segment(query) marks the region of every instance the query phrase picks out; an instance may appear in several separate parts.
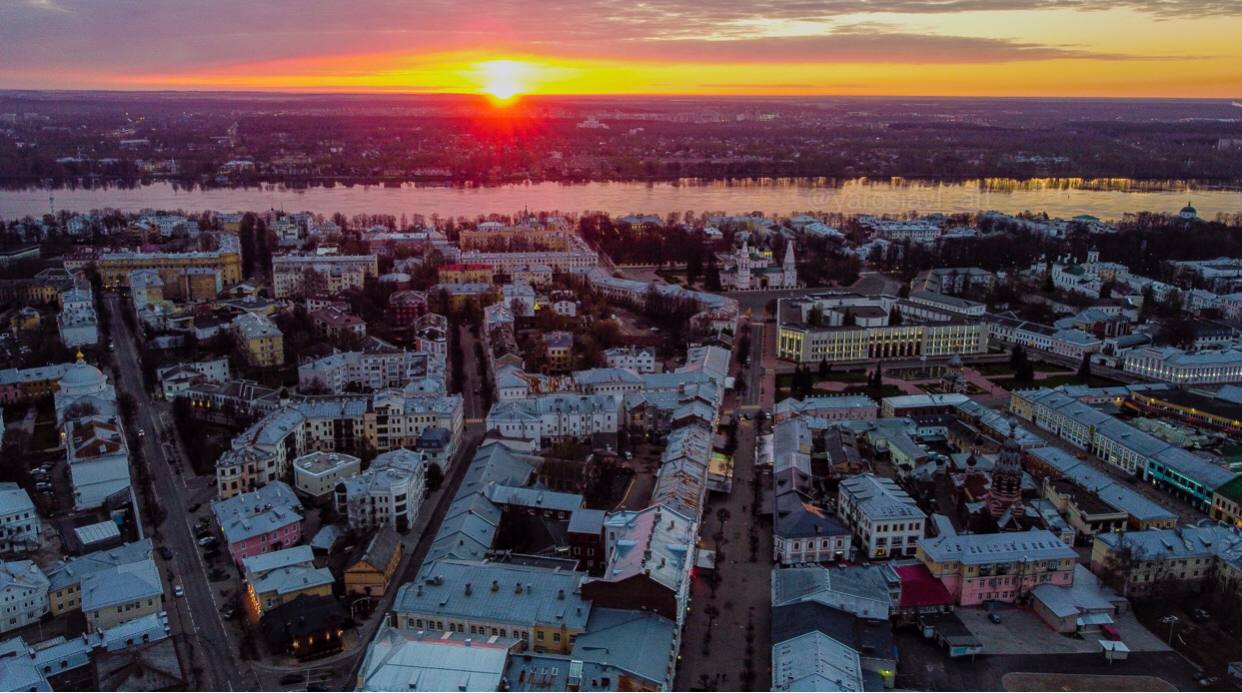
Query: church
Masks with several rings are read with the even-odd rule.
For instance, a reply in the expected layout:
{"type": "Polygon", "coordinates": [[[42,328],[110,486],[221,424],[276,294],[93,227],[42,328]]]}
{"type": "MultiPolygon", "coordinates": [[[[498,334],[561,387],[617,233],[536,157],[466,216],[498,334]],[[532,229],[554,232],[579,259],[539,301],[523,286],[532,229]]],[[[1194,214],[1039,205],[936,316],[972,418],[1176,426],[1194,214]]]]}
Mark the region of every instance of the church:
{"type": "Polygon", "coordinates": [[[797,276],[793,242],[786,243],[784,258],[779,266],[773,263],[770,254],[752,252],[747,242],[743,241],[741,247],[732,254],[725,256],[725,268],[720,272],[722,288],[727,291],[743,291],[773,289],[789,289],[797,287],[797,276]]]}

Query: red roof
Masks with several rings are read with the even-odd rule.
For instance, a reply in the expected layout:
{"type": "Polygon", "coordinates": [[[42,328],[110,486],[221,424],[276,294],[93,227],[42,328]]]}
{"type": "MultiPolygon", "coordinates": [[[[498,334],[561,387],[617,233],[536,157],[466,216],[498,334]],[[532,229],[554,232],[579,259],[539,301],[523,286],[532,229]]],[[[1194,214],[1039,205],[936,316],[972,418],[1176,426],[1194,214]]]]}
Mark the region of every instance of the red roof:
{"type": "Polygon", "coordinates": [[[931,574],[924,564],[913,564],[896,567],[895,571],[901,580],[901,593],[900,608],[910,608],[945,605],[950,605],[954,603],[953,597],[941,582],[931,574]]]}

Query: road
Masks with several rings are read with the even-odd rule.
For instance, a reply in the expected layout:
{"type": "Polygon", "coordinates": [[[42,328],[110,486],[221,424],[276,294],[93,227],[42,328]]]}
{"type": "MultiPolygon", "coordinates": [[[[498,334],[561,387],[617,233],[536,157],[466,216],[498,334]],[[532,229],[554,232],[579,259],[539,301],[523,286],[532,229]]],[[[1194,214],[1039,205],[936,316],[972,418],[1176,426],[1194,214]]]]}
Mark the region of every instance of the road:
{"type": "MultiPolygon", "coordinates": [[[[125,309],[117,294],[108,294],[105,300],[111,319],[112,336],[115,347],[114,362],[119,376],[116,383],[119,392],[131,395],[136,405],[135,418],[137,426],[145,432],[141,446],[155,485],[156,495],[165,512],[164,520],[153,532],[156,545],[169,547],[175,555],[163,566],[166,580],[170,570],[186,593],[183,598],[174,598],[171,586],[165,588],[170,621],[183,636],[183,657],[188,654],[193,662],[192,667],[202,669],[208,680],[198,687],[213,690],[253,690],[257,688],[254,672],[238,660],[236,651],[226,634],[191,526],[185,498],[188,490],[180,476],[174,472],[159,433],[163,428],[157,425],[157,410],[143,383],[137,339],[120,313],[125,309]]],[[[167,434],[176,436],[170,428],[167,434]]]]}

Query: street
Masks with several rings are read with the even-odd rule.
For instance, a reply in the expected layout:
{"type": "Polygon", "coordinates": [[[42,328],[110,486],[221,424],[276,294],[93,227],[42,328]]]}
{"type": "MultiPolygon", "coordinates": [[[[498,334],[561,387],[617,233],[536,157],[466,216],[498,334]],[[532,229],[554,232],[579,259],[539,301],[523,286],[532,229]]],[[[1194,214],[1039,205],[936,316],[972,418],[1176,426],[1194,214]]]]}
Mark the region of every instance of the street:
{"type": "Polygon", "coordinates": [[[730,371],[747,384],[744,396],[738,397],[736,391],[727,393],[724,410],[733,413],[737,428],[737,447],[734,453],[734,475],[732,492],[726,496],[714,493],[709,496],[700,528],[701,540],[716,550],[715,575],[694,581],[691,588],[692,608],[687,617],[682,639],[682,660],[677,670],[676,690],[767,690],[770,682],[770,580],[772,565],[772,528],[755,513],[756,486],[771,478],[755,467],[755,442],[762,424],[753,414],[760,409],[770,410],[774,386],[767,369],[771,330],[762,322],[750,322],[751,347],[748,367],[743,368],[736,353],[730,371]]]}
{"type": "Polygon", "coordinates": [[[168,546],[173,552],[173,558],[164,564],[166,607],[183,659],[192,668],[186,675],[193,680],[195,671],[205,672],[207,681],[198,681],[198,687],[214,690],[252,690],[258,686],[253,670],[238,661],[237,653],[226,635],[202,558],[191,527],[185,497],[188,491],[181,477],[172,470],[162,440],[163,435],[176,436],[172,428],[158,426],[155,406],[143,383],[137,339],[122,316],[123,305],[116,294],[108,294],[105,299],[110,316],[115,348],[116,385],[119,392],[130,395],[136,404],[135,421],[146,434],[141,439],[142,449],[155,485],[156,495],[165,512],[163,522],[150,533],[157,546],[168,546]],[[177,583],[184,587],[185,597],[173,597],[173,587],[177,583]]]}

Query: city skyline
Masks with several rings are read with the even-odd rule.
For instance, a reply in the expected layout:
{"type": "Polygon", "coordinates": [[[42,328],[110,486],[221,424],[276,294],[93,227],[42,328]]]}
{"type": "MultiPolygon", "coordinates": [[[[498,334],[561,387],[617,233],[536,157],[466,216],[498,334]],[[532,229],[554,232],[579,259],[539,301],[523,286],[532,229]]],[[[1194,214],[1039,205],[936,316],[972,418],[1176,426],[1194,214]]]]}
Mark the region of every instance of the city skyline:
{"type": "Polygon", "coordinates": [[[321,0],[299,4],[295,13],[284,3],[93,3],[76,0],[28,0],[0,6],[0,59],[6,66],[0,89],[205,90],[490,94],[503,100],[520,94],[879,95],[1233,98],[1242,79],[1242,50],[1228,37],[1242,34],[1242,6],[1229,2],[1122,2],[1104,10],[1082,1],[981,3],[976,0],[904,0],[874,11],[870,3],[848,0],[795,3],[690,3],[679,0],[631,5],[604,0],[571,3],[521,2],[493,6],[467,2],[405,2],[377,0],[347,5],[321,0]]]}

